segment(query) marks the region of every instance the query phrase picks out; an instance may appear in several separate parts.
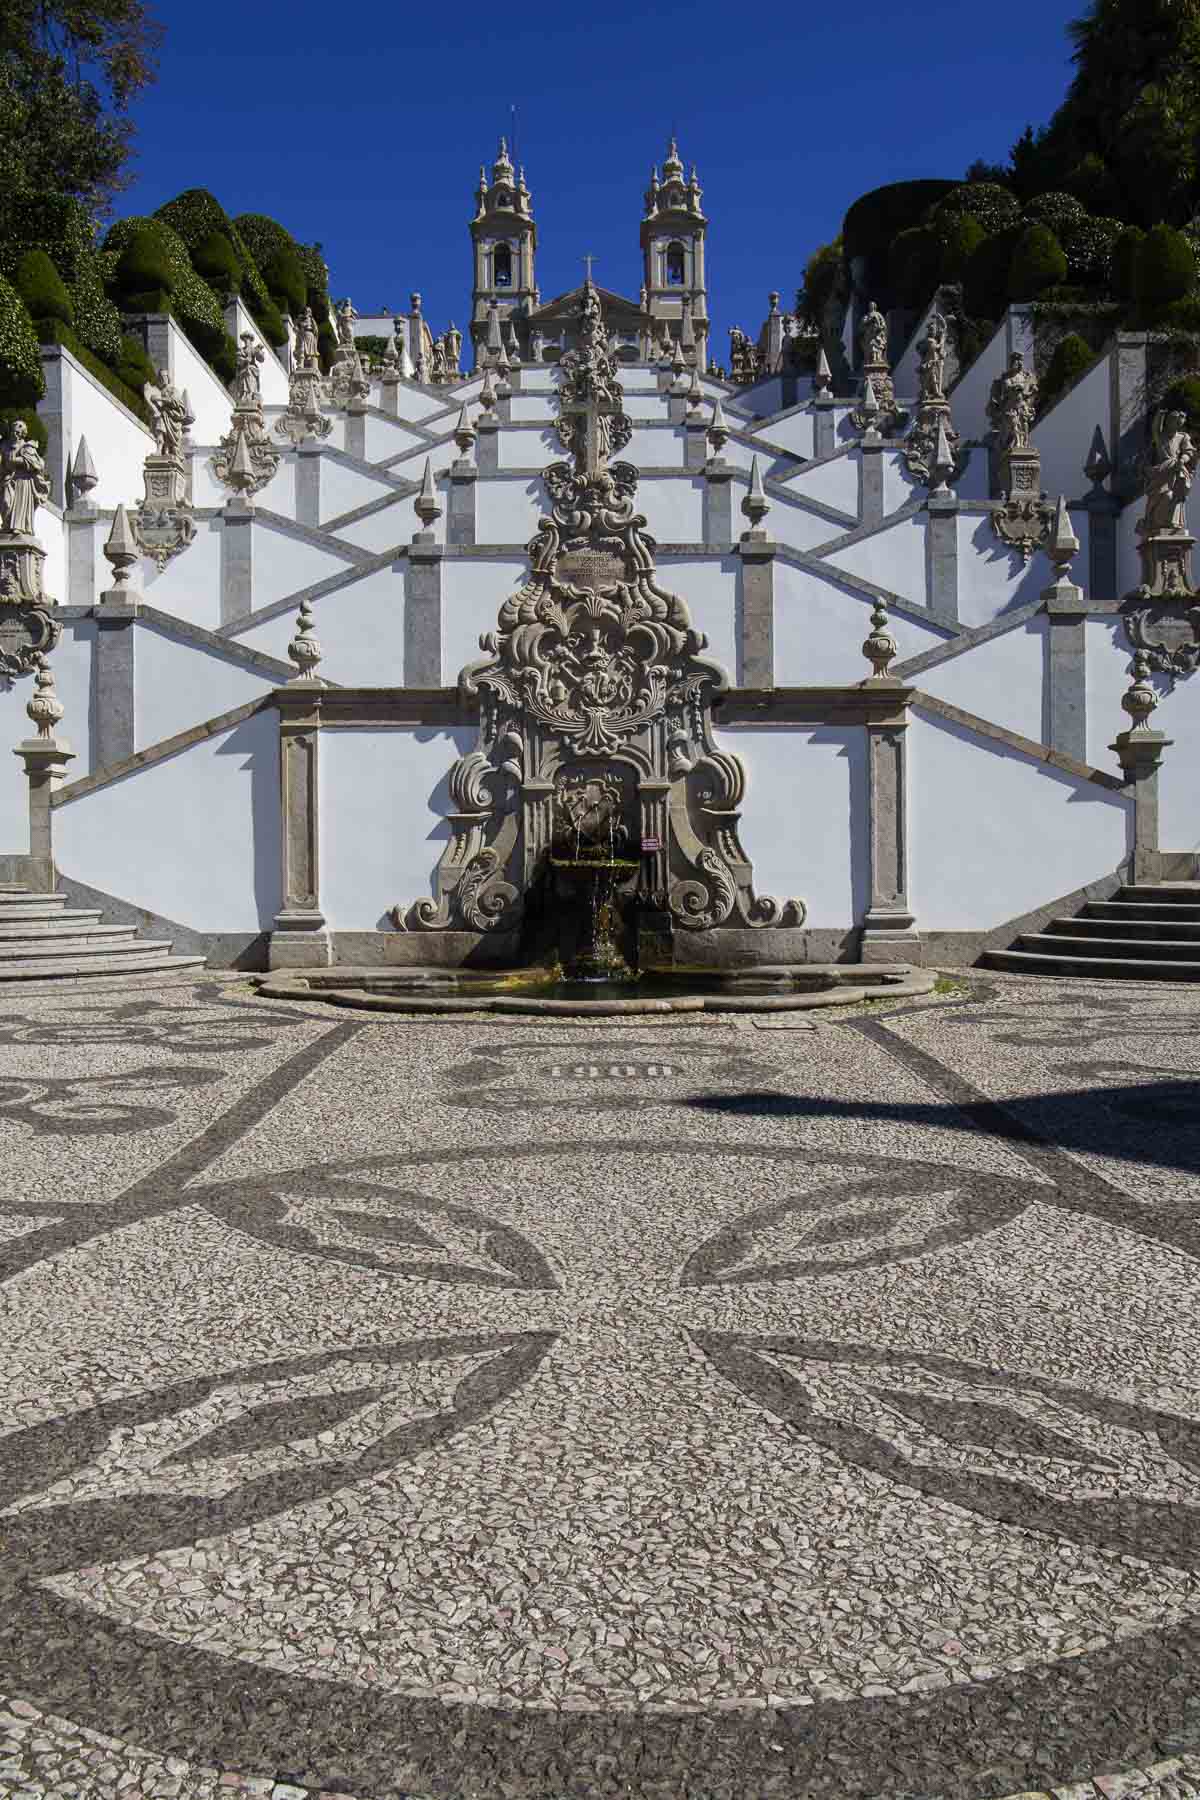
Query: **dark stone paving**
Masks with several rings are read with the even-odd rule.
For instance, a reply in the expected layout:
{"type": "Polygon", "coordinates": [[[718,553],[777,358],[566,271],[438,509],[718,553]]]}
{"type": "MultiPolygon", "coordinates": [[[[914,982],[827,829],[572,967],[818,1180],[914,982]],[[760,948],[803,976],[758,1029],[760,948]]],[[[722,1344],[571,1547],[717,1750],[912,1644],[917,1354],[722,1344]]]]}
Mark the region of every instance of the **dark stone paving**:
{"type": "Polygon", "coordinates": [[[623,1025],[334,1019],[208,978],[130,998],[113,985],[0,999],[0,1132],[8,1180],[0,1222],[0,1794],[30,1799],[338,1793],[368,1800],[589,1796],[983,1800],[1013,1794],[1200,1796],[1200,1234],[1200,997],[1183,988],[972,978],[968,996],[807,1022],[704,1019],[623,1025]]]}

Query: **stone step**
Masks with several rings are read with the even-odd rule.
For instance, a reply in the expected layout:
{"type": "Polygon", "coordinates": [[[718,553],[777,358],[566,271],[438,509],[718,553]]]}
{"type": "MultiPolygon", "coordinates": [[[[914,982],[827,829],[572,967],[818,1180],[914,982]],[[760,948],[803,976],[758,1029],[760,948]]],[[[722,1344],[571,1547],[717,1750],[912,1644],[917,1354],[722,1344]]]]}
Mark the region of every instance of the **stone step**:
{"type": "Polygon", "coordinates": [[[65,959],[84,960],[93,955],[101,955],[111,959],[133,958],[142,953],[158,954],[169,953],[172,947],[170,941],[138,939],[134,928],[118,928],[116,940],[105,935],[58,939],[48,935],[28,934],[21,939],[0,943],[0,963],[35,956],[40,960],[65,959]]]}
{"type": "Polygon", "coordinates": [[[1087,918],[1158,922],[1200,922],[1200,905],[1185,905],[1181,903],[1161,904],[1125,901],[1086,902],[1081,915],[1087,918]]]}
{"type": "Polygon", "coordinates": [[[1065,935],[1056,933],[1031,933],[1020,935],[1014,948],[1037,953],[1064,954],[1080,957],[1104,957],[1114,955],[1119,957],[1180,962],[1196,961],[1200,965],[1200,943],[1194,940],[1121,938],[1078,936],[1069,940],[1065,935]]]}
{"type": "Polygon", "coordinates": [[[1048,923],[1045,930],[1054,936],[1145,941],[1149,943],[1161,941],[1195,942],[1200,948],[1200,919],[1172,917],[1172,909],[1162,909],[1164,916],[1154,919],[1124,917],[1125,908],[1117,908],[1107,917],[1057,917],[1048,923]]]}
{"type": "Polygon", "coordinates": [[[132,956],[99,954],[71,959],[65,957],[56,959],[33,954],[24,960],[0,963],[0,982],[41,979],[60,980],[69,977],[142,974],[154,972],[172,972],[203,968],[205,960],[202,956],[177,956],[169,953],[169,947],[148,953],[139,945],[140,955],[132,956]]]}
{"type": "Polygon", "coordinates": [[[55,941],[72,938],[82,941],[99,937],[116,938],[136,935],[137,927],[120,925],[103,925],[99,923],[101,915],[98,910],[94,912],[64,912],[45,920],[11,919],[0,916],[0,943],[55,941]]]}
{"type": "Polygon", "coordinates": [[[1200,882],[1163,882],[1151,884],[1122,885],[1114,896],[1119,900],[1153,902],[1157,904],[1176,904],[1193,905],[1200,904],[1200,882]]]}
{"type": "Polygon", "coordinates": [[[984,952],[981,961],[984,966],[1013,973],[1106,978],[1129,980],[1156,980],[1200,983],[1200,962],[1153,961],[1121,956],[1084,956],[1010,950],[984,952]]]}
{"type": "Polygon", "coordinates": [[[21,917],[44,917],[55,916],[66,908],[68,896],[64,893],[31,894],[23,891],[0,892],[0,918],[21,917]]]}

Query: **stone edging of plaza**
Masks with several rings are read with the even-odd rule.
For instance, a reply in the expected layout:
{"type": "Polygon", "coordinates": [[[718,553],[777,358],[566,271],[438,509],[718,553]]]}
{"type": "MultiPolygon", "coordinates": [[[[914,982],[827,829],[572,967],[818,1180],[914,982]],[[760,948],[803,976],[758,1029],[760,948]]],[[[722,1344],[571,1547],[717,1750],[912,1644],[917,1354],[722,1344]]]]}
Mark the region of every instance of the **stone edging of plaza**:
{"type": "MultiPolygon", "coordinates": [[[[166,1791],[185,1777],[215,1789],[220,1794],[257,1796],[259,1800],[372,1800],[368,1794],[353,1795],[343,1789],[312,1788],[262,1775],[245,1775],[145,1750],[41,1711],[24,1700],[0,1697],[0,1780],[11,1774],[22,1781],[17,1793],[42,1777],[34,1766],[21,1770],[8,1759],[20,1751],[22,1738],[45,1740],[51,1732],[75,1761],[95,1762],[97,1768],[118,1758],[125,1764],[124,1773],[135,1773],[144,1784],[137,1792],[166,1791]]],[[[1200,1755],[1186,1754],[1112,1772],[1103,1772],[1067,1785],[1004,1796],[981,1795],[981,1800],[1120,1800],[1141,1793],[1149,1800],[1189,1800],[1200,1791],[1200,1755]]]]}
{"type": "Polygon", "coordinates": [[[420,993],[413,991],[413,976],[424,973],[418,966],[392,975],[377,968],[340,967],[251,977],[261,999],[314,1001],[371,1011],[432,1015],[488,1012],[522,1016],[592,1019],[697,1012],[729,1013],[786,1012],[856,1005],[868,1000],[894,1001],[933,993],[937,972],[901,966],[797,965],[797,973],[832,975],[838,985],[820,991],[771,994],[738,993],[734,983],[722,990],[670,997],[647,996],[631,999],[551,999],[519,994],[420,993]]]}

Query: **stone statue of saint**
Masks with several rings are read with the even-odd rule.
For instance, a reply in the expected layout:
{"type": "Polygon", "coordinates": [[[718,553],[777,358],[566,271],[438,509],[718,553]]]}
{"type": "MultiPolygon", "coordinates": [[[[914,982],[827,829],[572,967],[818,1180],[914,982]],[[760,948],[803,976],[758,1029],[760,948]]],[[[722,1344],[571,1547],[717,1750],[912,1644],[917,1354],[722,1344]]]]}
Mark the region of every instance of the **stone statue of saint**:
{"type": "Polygon", "coordinates": [[[295,363],[298,368],[310,368],[316,366],[318,361],[318,336],[316,322],[310,307],[306,306],[298,321],[295,351],[295,363]]]}
{"type": "Polygon", "coordinates": [[[353,329],[353,322],[358,315],[350,299],[346,298],[337,310],[337,333],[339,344],[345,347],[353,345],[354,338],[353,329]]]}
{"type": "Polygon", "coordinates": [[[864,364],[874,366],[887,366],[888,330],[885,318],[872,300],[861,324],[860,335],[864,364]]]}
{"type": "Polygon", "coordinates": [[[445,335],[445,340],[447,367],[447,374],[451,379],[460,373],[460,361],[462,341],[462,335],[451,320],[445,335]]]}
{"type": "Polygon", "coordinates": [[[23,420],[15,419],[0,444],[0,532],[33,537],[35,510],[49,499],[50,485],[43,459],[23,420]]]}
{"type": "Polygon", "coordinates": [[[947,321],[936,307],[929,317],[926,334],[919,343],[919,400],[924,401],[944,401],[944,377],[947,343],[947,321]]]}
{"type": "Polygon", "coordinates": [[[996,448],[1001,454],[1028,449],[1037,406],[1038,384],[1036,376],[1025,369],[1023,353],[1014,352],[1010,356],[1007,370],[992,383],[987,410],[996,435],[996,448]]]}
{"type": "Polygon", "coordinates": [[[1200,452],[1186,429],[1186,416],[1179,410],[1156,414],[1152,429],[1153,457],[1147,467],[1146,509],[1137,529],[1145,536],[1166,532],[1187,532],[1187,502],[1200,458],[1200,452]]]}
{"type": "Polygon", "coordinates": [[[265,361],[265,351],[252,333],[247,332],[241,334],[236,366],[234,385],[234,400],[236,406],[258,406],[261,401],[260,380],[257,366],[265,361]]]}
{"type": "Polygon", "coordinates": [[[152,415],[152,426],[158,454],[164,457],[177,457],[181,454],[183,437],[188,421],[186,407],[182,396],[166,373],[159,371],[158,384],[146,383],[143,392],[152,415]]]}
{"type": "Polygon", "coordinates": [[[432,380],[436,383],[441,383],[445,381],[447,376],[446,357],[446,350],[444,337],[440,337],[434,340],[432,351],[432,380]]]}

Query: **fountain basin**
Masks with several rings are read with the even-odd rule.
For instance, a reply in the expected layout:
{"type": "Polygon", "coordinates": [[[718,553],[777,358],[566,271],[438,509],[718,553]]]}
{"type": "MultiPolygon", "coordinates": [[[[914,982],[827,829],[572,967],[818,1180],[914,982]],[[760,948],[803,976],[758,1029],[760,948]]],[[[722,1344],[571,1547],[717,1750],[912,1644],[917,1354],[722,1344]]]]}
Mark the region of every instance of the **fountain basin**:
{"type": "Polygon", "coordinates": [[[800,967],[768,965],[722,973],[707,970],[614,981],[567,981],[558,970],[520,969],[502,972],[436,968],[386,969],[346,966],[276,972],[253,977],[263,998],[314,1001],[375,1012],[432,1015],[471,1013],[587,1018],[620,1017],[660,1014],[786,1012],[849,1005],[868,999],[899,999],[932,992],[935,973],[906,965],[813,964],[800,967]]]}

